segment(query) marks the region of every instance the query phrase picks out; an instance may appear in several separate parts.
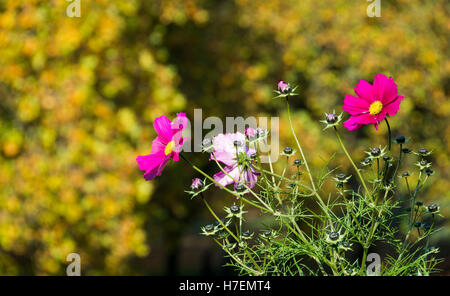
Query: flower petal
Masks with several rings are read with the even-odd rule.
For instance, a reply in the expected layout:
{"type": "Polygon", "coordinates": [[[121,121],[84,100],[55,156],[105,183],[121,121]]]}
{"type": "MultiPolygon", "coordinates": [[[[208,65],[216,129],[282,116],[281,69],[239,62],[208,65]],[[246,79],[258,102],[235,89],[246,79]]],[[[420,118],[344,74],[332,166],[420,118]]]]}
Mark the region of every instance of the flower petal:
{"type": "MultiPolygon", "coordinates": [[[[223,186],[226,186],[231,184],[235,182],[233,178],[237,180],[238,180],[239,176],[239,168],[236,166],[232,167],[227,165],[224,169],[225,172],[221,171],[217,173],[213,176],[214,180],[223,186]]],[[[218,187],[221,187],[216,184],[214,184],[218,187]]]]}
{"type": "MultiPolygon", "coordinates": [[[[258,176],[261,174],[252,167],[249,168],[246,168],[242,173],[242,177],[239,181],[242,183],[245,183],[249,188],[253,188],[256,184],[257,180],[257,176],[258,176]]],[[[236,182],[235,187],[238,185],[236,182]]]]}
{"type": "Polygon", "coordinates": [[[391,77],[389,78],[382,74],[377,74],[374,79],[373,88],[373,92],[376,100],[380,100],[383,104],[384,105],[389,103],[397,97],[398,93],[397,87],[394,81],[391,77]]]}
{"type": "Polygon", "coordinates": [[[165,148],[167,144],[167,143],[162,142],[166,140],[164,140],[159,136],[158,136],[152,141],[151,154],[164,153],[165,148]]]}
{"type": "Polygon", "coordinates": [[[369,109],[370,105],[366,100],[349,95],[345,95],[344,104],[342,108],[343,110],[347,112],[351,115],[357,115],[365,113],[367,113],[369,109]]]}
{"type": "Polygon", "coordinates": [[[168,143],[172,140],[173,132],[171,126],[171,122],[165,115],[159,116],[161,117],[156,118],[153,125],[158,135],[161,139],[163,143],[167,144],[168,143]]]}
{"type": "Polygon", "coordinates": [[[398,96],[388,104],[384,106],[383,111],[384,111],[391,116],[395,115],[399,109],[399,108],[401,101],[405,98],[402,96],[398,96]]]}
{"type": "Polygon", "coordinates": [[[144,177],[146,180],[150,180],[160,175],[165,166],[170,159],[170,157],[166,157],[163,153],[156,153],[158,154],[153,154],[141,156],[137,156],[136,160],[139,166],[139,169],[145,171],[144,177]]]}
{"type": "Polygon", "coordinates": [[[371,84],[364,80],[360,80],[356,87],[354,89],[355,92],[358,96],[359,97],[365,100],[370,104],[371,103],[375,100],[373,92],[373,88],[371,84]]]}
{"type": "Polygon", "coordinates": [[[376,124],[377,126],[377,121],[375,116],[368,114],[361,114],[363,115],[352,116],[346,121],[344,122],[344,126],[349,130],[351,131],[359,129],[362,125],[371,124],[376,124]]]}
{"type": "Polygon", "coordinates": [[[241,133],[229,133],[225,134],[219,134],[213,138],[213,144],[214,150],[209,160],[213,160],[215,156],[218,161],[223,163],[228,166],[232,166],[236,164],[236,152],[241,153],[246,152],[245,143],[245,135],[241,133]],[[237,148],[234,144],[235,141],[239,141],[242,145],[237,148]]]}

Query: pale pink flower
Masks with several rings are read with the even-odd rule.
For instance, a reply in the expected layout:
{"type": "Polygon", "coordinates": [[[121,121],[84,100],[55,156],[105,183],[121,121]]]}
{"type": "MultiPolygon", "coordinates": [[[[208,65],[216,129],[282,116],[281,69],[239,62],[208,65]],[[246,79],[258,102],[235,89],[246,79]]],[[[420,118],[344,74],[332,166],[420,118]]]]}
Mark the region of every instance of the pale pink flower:
{"type": "Polygon", "coordinates": [[[254,149],[247,147],[245,143],[245,134],[239,133],[234,133],[220,134],[213,138],[213,145],[214,149],[209,160],[215,159],[225,165],[224,170],[226,172],[221,171],[214,175],[214,179],[223,186],[234,184],[235,187],[240,184],[245,184],[252,189],[255,185],[257,180],[257,176],[261,174],[252,166],[250,159],[251,156],[257,152],[254,149]]]}

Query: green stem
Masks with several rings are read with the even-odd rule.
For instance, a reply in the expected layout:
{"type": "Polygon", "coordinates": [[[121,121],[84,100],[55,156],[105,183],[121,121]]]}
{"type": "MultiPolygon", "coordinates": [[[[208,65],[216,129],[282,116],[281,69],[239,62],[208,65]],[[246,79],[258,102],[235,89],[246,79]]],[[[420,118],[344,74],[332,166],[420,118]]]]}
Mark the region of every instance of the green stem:
{"type": "Polygon", "coordinates": [[[341,138],[338,132],[336,127],[334,126],[335,133],[340,144],[344,152],[351,163],[359,178],[364,188],[364,189],[372,202],[373,202],[373,199],[371,193],[368,189],[364,180],[358,168],[353,161],[350,155],[345,147],[341,138]]]}
{"type": "Polygon", "coordinates": [[[391,149],[391,130],[387,117],[385,117],[385,121],[387,125],[388,131],[388,148],[390,152],[391,149]]]}
{"type": "Polygon", "coordinates": [[[287,113],[291,131],[293,136],[295,140],[299,150],[304,162],[306,170],[307,170],[313,190],[316,191],[316,189],[311,172],[309,168],[308,163],[306,159],[300,144],[295,133],[295,131],[292,124],[290,113],[290,108],[288,100],[288,97],[286,97],[286,99],[287,113]]]}

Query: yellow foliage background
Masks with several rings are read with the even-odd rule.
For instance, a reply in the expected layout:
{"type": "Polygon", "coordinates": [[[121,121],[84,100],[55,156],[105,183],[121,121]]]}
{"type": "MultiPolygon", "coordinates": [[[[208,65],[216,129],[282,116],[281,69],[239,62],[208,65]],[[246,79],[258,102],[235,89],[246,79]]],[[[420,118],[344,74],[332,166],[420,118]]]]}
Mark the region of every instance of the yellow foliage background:
{"type": "MultiPolygon", "coordinates": [[[[450,184],[449,178],[450,114],[449,4],[446,0],[425,1],[415,0],[381,1],[381,18],[369,18],[366,14],[367,2],[363,0],[316,1],[312,0],[224,1],[202,0],[81,0],[81,18],[66,17],[68,2],[61,0],[3,0],[0,6],[0,274],[64,274],[67,254],[76,252],[81,254],[83,274],[152,274],[152,247],[157,244],[169,254],[176,254],[190,235],[198,235],[198,223],[205,221],[204,212],[182,192],[190,183],[192,172],[181,163],[168,167],[163,176],[151,182],[144,182],[135,162],[135,157],[149,152],[154,133],[152,123],[157,116],[183,111],[192,117],[194,108],[203,108],[203,116],[280,116],[282,145],[292,145],[282,102],[271,99],[277,80],[283,79],[299,86],[300,96],[293,101],[297,131],[313,166],[321,166],[328,157],[339,150],[332,134],[323,131],[320,122],[324,112],[341,111],[344,95],[353,93],[353,88],[361,78],[371,82],[375,74],[382,73],[393,77],[405,98],[397,115],[390,120],[394,135],[402,134],[412,139],[411,150],[424,146],[433,151],[432,160],[436,174],[425,189],[424,202],[439,202],[444,216],[449,216],[450,184]]],[[[366,126],[356,133],[344,132],[344,136],[356,159],[361,160],[368,146],[385,145],[386,133],[384,125],[378,131],[366,126]]],[[[435,239],[440,246],[448,246],[449,229],[445,227],[435,239]]],[[[211,169],[202,155],[189,155],[207,169],[211,169]]],[[[344,157],[338,152],[336,162],[349,169],[344,157]]],[[[221,202],[227,201],[220,192],[213,195],[221,202]]]]}

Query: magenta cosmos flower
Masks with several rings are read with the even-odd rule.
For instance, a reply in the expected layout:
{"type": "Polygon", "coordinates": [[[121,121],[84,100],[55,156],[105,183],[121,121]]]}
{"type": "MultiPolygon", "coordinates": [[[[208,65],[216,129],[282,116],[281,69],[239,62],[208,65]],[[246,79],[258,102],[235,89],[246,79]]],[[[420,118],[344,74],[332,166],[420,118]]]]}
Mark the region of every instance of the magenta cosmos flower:
{"type": "Polygon", "coordinates": [[[374,79],[373,85],[364,80],[360,80],[358,84],[354,89],[357,97],[350,95],[346,95],[342,109],[350,114],[350,118],[343,125],[350,131],[359,129],[363,125],[374,124],[376,129],[378,128],[378,124],[388,115],[392,116],[396,114],[399,108],[399,106],[404,97],[398,95],[397,87],[392,78],[388,78],[382,74],[377,74],[374,79]]]}
{"type": "Polygon", "coordinates": [[[223,186],[234,184],[234,189],[240,184],[246,184],[249,188],[253,188],[257,181],[257,176],[261,174],[252,166],[250,159],[251,156],[257,152],[253,149],[249,148],[246,144],[245,134],[237,133],[218,134],[213,140],[213,145],[214,149],[209,160],[215,159],[225,165],[224,170],[226,174],[222,171],[221,171],[214,175],[214,180],[223,186]]]}
{"type": "Polygon", "coordinates": [[[179,161],[179,156],[184,140],[181,134],[187,125],[187,118],[185,113],[178,113],[176,119],[173,123],[164,115],[155,119],[153,126],[157,133],[157,137],[153,140],[150,155],[138,156],[136,160],[139,166],[139,169],[145,171],[143,177],[147,180],[151,180],[158,176],[160,176],[165,166],[170,160],[179,161]]]}

